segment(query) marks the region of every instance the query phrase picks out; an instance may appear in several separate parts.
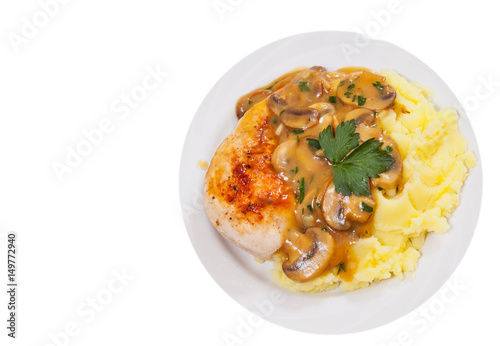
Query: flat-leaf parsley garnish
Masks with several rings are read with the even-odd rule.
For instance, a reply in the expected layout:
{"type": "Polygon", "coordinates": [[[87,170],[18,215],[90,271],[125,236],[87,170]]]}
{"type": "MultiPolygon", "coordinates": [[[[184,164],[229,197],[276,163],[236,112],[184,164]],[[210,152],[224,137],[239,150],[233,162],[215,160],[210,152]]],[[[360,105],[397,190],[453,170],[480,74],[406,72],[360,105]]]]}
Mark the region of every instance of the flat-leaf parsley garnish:
{"type": "Polygon", "coordinates": [[[356,127],[355,120],[340,123],[337,128],[334,136],[331,124],[319,134],[319,142],[327,158],[333,165],[334,184],[336,192],[341,193],[345,196],[349,196],[354,193],[357,196],[367,196],[371,195],[369,187],[369,177],[378,178],[380,174],[388,170],[394,161],[393,157],[385,150],[380,150],[382,143],[372,138],[365,141],[359,145],[359,133],[355,132],[356,127]]]}

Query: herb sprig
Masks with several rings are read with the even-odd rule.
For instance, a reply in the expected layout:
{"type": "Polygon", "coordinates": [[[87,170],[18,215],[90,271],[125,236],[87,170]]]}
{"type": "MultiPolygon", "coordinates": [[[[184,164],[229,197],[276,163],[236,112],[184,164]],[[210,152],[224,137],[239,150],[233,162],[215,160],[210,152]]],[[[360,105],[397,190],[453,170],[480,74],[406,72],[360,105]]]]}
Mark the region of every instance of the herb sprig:
{"type": "Polygon", "coordinates": [[[356,127],[355,120],[340,123],[337,128],[334,136],[331,124],[319,134],[319,143],[327,158],[333,165],[334,184],[336,192],[348,196],[354,193],[357,196],[369,196],[371,193],[369,187],[369,177],[378,178],[380,174],[388,170],[394,161],[388,150],[381,150],[382,143],[372,138],[365,141],[359,145],[359,133],[355,132],[356,127]]]}

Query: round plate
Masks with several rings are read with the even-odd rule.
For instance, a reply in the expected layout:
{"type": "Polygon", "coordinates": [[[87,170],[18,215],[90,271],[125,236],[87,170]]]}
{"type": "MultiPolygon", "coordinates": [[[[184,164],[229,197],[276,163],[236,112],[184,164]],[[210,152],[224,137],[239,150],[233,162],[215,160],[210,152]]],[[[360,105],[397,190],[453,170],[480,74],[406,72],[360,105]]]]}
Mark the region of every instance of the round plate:
{"type": "Polygon", "coordinates": [[[203,208],[203,184],[205,172],[197,167],[198,160],[210,161],[218,146],[236,125],[237,121],[234,111],[236,101],[241,95],[266,84],[296,67],[320,65],[332,70],[347,66],[362,66],[378,71],[385,69],[395,70],[403,76],[435,91],[434,104],[457,107],[460,103],[447,85],[431,69],[418,59],[395,45],[386,42],[372,40],[360,49],[360,34],[344,32],[313,32],[290,37],[271,43],[246,57],[227,72],[211,90],[201,105],[193,120],[184,145],[180,170],[180,196],[185,224],[192,243],[200,259],[214,279],[230,296],[247,309],[279,325],[301,331],[326,334],[335,334],[357,332],[383,325],[407,314],[429,299],[450,277],[462,258],[472,238],[479,213],[482,189],[482,176],[477,143],[472,129],[463,109],[459,109],[460,116],[459,123],[460,131],[468,138],[469,148],[478,156],[478,165],[472,169],[461,194],[461,203],[451,218],[451,229],[445,234],[429,234],[416,270],[414,279],[408,278],[402,281],[394,278],[373,284],[368,288],[347,292],[341,289],[317,294],[291,292],[278,286],[270,275],[271,262],[260,264],[254,261],[252,256],[236,247],[224,239],[210,223],[203,208]]]}

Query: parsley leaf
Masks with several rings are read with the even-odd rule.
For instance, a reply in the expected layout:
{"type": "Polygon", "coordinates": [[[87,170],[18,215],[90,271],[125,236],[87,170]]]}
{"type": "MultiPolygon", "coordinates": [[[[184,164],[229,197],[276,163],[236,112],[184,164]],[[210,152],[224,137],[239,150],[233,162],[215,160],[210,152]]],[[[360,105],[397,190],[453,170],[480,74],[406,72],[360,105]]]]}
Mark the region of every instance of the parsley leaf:
{"type": "Polygon", "coordinates": [[[364,106],[364,105],[366,101],[366,97],[361,97],[363,96],[358,95],[358,106],[364,106]]]}
{"type": "Polygon", "coordinates": [[[378,178],[380,173],[386,172],[395,160],[385,151],[379,149],[382,143],[371,138],[354,149],[341,163],[334,165],[333,169],[334,173],[334,183],[336,192],[340,192],[344,195],[350,195],[353,193],[357,196],[369,196],[371,193],[368,185],[370,177],[378,178]]]}
{"type": "Polygon", "coordinates": [[[320,144],[318,140],[313,138],[306,138],[306,140],[311,147],[317,150],[321,149],[321,148],[320,144]]]}
{"type": "Polygon", "coordinates": [[[355,132],[356,127],[355,120],[340,123],[337,127],[335,137],[331,126],[329,126],[319,134],[319,143],[327,158],[333,165],[334,184],[336,192],[348,196],[354,193],[357,196],[369,196],[371,193],[369,187],[369,177],[378,178],[379,174],[387,171],[394,161],[394,160],[387,150],[380,150],[382,143],[372,138],[359,145],[359,133],[355,132]]]}
{"type": "Polygon", "coordinates": [[[373,207],[372,207],[368,205],[363,201],[362,204],[362,210],[366,212],[373,212],[373,207]]]}
{"type": "Polygon", "coordinates": [[[319,142],[325,153],[325,156],[334,164],[338,163],[354,148],[359,144],[359,133],[355,133],[356,126],[354,119],[347,122],[342,122],[337,128],[337,135],[334,137],[331,125],[329,126],[319,134],[319,142]]]}
{"type": "Polygon", "coordinates": [[[299,81],[298,84],[299,84],[299,88],[301,92],[307,91],[311,91],[311,90],[308,85],[308,81],[299,81]]]}
{"type": "Polygon", "coordinates": [[[379,90],[382,91],[384,90],[385,85],[383,85],[378,81],[371,84],[373,85],[373,86],[379,90]]]}

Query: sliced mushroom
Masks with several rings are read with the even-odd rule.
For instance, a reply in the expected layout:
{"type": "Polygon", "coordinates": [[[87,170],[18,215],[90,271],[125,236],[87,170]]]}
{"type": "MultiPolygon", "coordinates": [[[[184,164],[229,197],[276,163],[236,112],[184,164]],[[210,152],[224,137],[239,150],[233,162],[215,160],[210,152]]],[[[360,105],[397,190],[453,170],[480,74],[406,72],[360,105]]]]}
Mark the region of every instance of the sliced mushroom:
{"type": "Polygon", "coordinates": [[[282,111],[283,113],[287,107],[287,102],[285,99],[281,98],[279,94],[277,93],[273,93],[268,99],[267,103],[269,108],[274,114],[278,116],[282,115],[282,111]]]}
{"type": "Polygon", "coordinates": [[[353,194],[349,196],[344,196],[343,201],[342,200],[345,210],[345,214],[348,219],[352,221],[356,221],[362,223],[367,222],[371,215],[376,204],[372,196],[357,196],[353,194]]]}
{"type": "Polygon", "coordinates": [[[359,108],[346,113],[344,121],[346,122],[351,120],[355,120],[356,126],[361,125],[359,124],[373,125],[375,122],[375,116],[374,112],[368,109],[364,108],[359,108]]]}
{"type": "Polygon", "coordinates": [[[327,187],[323,197],[321,210],[323,211],[323,216],[328,225],[334,229],[341,231],[346,231],[351,227],[351,223],[347,220],[346,215],[346,209],[344,206],[342,199],[343,196],[335,191],[335,187],[333,181],[327,186],[327,187]]]}
{"type": "Polygon", "coordinates": [[[309,281],[317,277],[323,272],[334,252],[334,241],[332,236],[327,232],[318,227],[309,227],[304,234],[296,230],[290,230],[283,246],[283,250],[287,253],[288,259],[283,263],[282,267],[285,274],[292,280],[298,282],[304,282],[309,281]]]}
{"type": "Polygon", "coordinates": [[[353,194],[349,196],[345,196],[335,191],[335,187],[332,180],[327,187],[323,197],[322,206],[323,216],[328,225],[334,229],[341,231],[345,231],[352,227],[352,221],[363,223],[367,222],[372,214],[372,210],[375,206],[375,202],[371,196],[357,196],[353,194]]]}
{"type": "Polygon", "coordinates": [[[272,93],[270,90],[262,89],[257,89],[239,98],[236,104],[236,114],[239,120],[245,113],[247,111],[256,104],[262,101],[266,98],[272,93]]]}
{"type": "Polygon", "coordinates": [[[335,114],[336,112],[335,108],[331,103],[323,102],[319,102],[309,106],[309,108],[313,108],[313,109],[317,110],[320,117],[325,115],[328,114],[335,114]]]}
{"type": "Polygon", "coordinates": [[[403,161],[398,147],[395,141],[389,136],[383,133],[381,129],[377,127],[372,127],[362,124],[358,126],[356,131],[360,133],[360,141],[363,142],[371,138],[372,138],[383,143],[380,149],[384,150],[388,150],[387,147],[391,147],[389,154],[393,157],[394,161],[387,171],[379,174],[379,178],[371,178],[371,185],[385,189],[395,189],[402,180],[403,172],[403,161]]]}
{"type": "MultiPolygon", "coordinates": [[[[302,170],[301,173],[302,175],[306,174],[309,176],[315,175],[319,175],[326,170],[328,170],[329,165],[328,160],[324,157],[320,157],[315,154],[316,150],[307,142],[307,138],[303,137],[298,141],[296,149],[295,156],[302,170]]],[[[331,177],[331,171],[329,172],[331,177]]]]}
{"type": "Polygon", "coordinates": [[[383,145],[380,149],[386,149],[386,147],[391,147],[392,149],[389,154],[393,157],[394,161],[387,171],[379,174],[379,178],[371,178],[371,185],[379,187],[385,189],[394,189],[401,183],[403,176],[403,161],[400,152],[396,143],[388,136],[384,135],[383,145]]]}
{"type": "Polygon", "coordinates": [[[319,115],[318,111],[312,108],[290,108],[285,110],[281,116],[281,120],[286,126],[297,129],[306,129],[315,125],[318,123],[319,115]]]}
{"type": "Polygon", "coordinates": [[[337,95],[344,104],[361,106],[373,110],[377,110],[384,109],[392,105],[396,97],[396,92],[394,88],[386,83],[385,77],[366,71],[356,72],[350,74],[340,82],[337,88],[337,95]]]}

